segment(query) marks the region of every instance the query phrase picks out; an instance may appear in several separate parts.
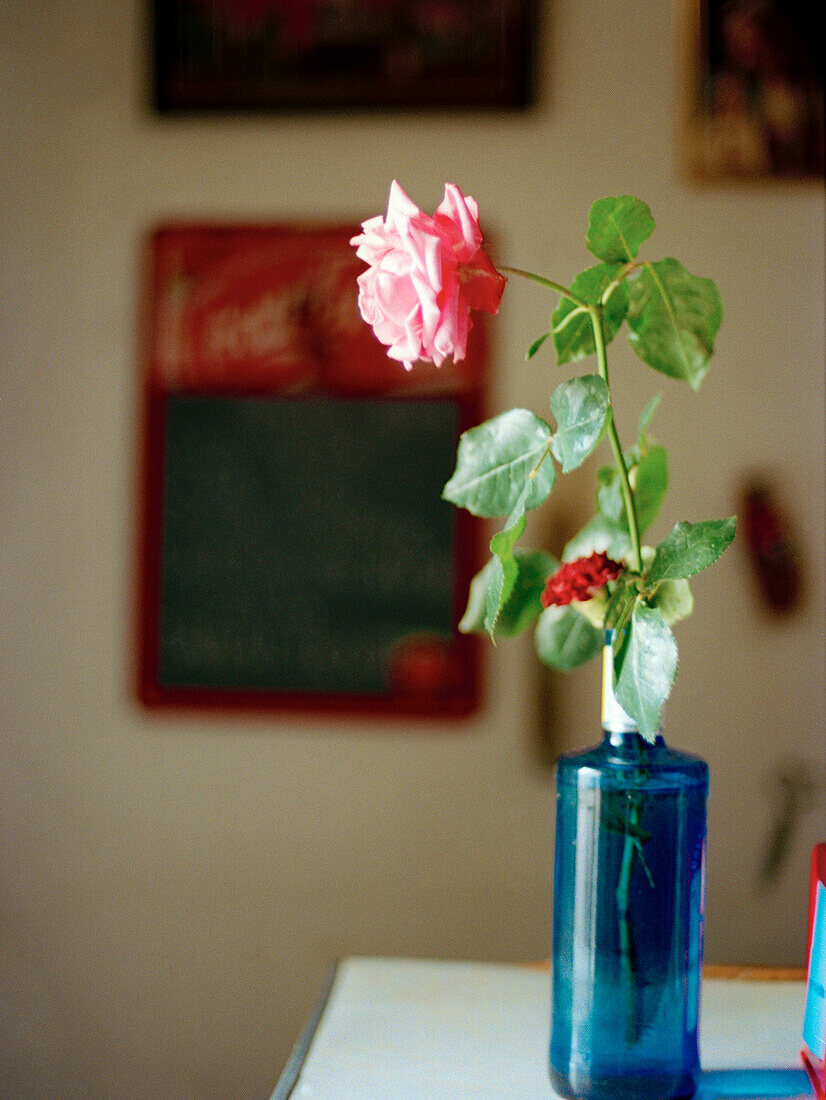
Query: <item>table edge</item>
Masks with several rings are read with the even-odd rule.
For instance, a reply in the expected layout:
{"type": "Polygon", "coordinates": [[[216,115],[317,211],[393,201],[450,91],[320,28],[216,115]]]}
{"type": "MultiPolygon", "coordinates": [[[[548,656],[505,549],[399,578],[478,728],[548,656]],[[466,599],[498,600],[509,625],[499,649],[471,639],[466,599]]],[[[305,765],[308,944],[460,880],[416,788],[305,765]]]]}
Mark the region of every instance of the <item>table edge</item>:
{"type": "Polygon", "coordinates": [[[307,1023],[292,1049],[291,1053],[272,1094],[269,1100],[289,1100],[297,1083],[322,1017],[329,1001],[339,970],[338,960],[330,968],[323,990],[307,1023]]]}

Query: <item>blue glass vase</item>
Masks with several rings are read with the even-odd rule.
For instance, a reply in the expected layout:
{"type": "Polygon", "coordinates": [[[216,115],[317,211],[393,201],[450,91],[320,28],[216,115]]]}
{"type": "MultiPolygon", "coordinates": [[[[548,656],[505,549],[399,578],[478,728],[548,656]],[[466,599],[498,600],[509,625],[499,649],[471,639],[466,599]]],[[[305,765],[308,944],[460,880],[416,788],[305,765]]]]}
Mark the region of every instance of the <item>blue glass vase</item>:
{"type": "Polygon", "coordinates": [[[704,916],[704,873],[708,768],[701,759],[669,749],[660,735],[654,744],[647,743],[613,697],[610,645],[606,649],[603,701],[603,741],[585,752],[563,755],[558,762],[554,889],[552,1023],[550,1069],[552,1085],[561,1096],[591,1100],[669,1100],[693,1095],[700,1073],[697,1038],[704,916]]]}

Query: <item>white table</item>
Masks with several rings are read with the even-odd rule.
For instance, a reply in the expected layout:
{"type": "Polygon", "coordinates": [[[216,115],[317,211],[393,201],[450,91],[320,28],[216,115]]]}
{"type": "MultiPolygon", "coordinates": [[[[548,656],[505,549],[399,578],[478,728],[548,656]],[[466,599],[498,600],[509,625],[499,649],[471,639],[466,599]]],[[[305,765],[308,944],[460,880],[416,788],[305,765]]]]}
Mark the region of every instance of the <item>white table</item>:
{"type": "MultiPolygon", "coordinates": [[[[270,1100],[538,1100],[555,1097],[547,1075],[547,1050],[550,1026],[550,978],[546,968],[502,964],[348,957],[338,964],[328,987],[270,1100]]],[[[812,1096],[799,1056],[805,996],[804,981],[704,977],[701,1007],[701,1059],[704,1075],[697,1098],[714,1100],[718,1097],[812,1096]]]]}

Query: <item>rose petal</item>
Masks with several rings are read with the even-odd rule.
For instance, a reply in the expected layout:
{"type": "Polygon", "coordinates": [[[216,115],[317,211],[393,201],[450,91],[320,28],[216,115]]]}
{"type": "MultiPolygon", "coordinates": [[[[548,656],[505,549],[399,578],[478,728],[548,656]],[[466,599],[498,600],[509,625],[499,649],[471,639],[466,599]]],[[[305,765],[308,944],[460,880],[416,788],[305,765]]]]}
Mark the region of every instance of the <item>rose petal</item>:
{"type": "Polygon", "coordinates": [[[449,356],[459,360],[465,356],[471,309],[497,310],[505,281],[481,249],[482,236],[478,223],[478,208],[473,198],[465,197],[455,184],[446,184],[443,200],[433,217],[418,209],[395,179],[390,187],[386,217],[375,217],[362,222],[362,232],[351,239],[359,257],[370,265],[358,278],[360,311],[392,358],[401,360],[409,368],[416,359],[429,359],[438,366],[449,356]]]}
{"type": "Polygon", "coordinates": [[[387,220],[414,217],[422,213],[418,207],[412,202],[395,178],[390,185],[388,203],[387,220]]]}
{"type": "Polygon", "coordinates": [[[478,210],[474,201],[466,199],[456,184],[445,184],[444,197],[435,214],[445,218],[458,235],[454,240],[454,248],[460,261],[469,259],[479,248],[482,242],[482,235],[478,223],[478,210]]]}

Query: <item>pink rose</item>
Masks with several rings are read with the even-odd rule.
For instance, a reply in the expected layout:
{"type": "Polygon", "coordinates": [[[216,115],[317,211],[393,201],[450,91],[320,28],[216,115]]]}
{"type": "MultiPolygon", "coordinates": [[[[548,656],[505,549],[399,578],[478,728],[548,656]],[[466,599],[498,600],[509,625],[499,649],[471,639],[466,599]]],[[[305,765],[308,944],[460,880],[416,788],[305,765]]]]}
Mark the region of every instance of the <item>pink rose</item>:
{"type": "Polygon", "coordinates": [[[358,278],[360,311],[365,321],[372,326],[379,341],[388,347],[388,356],[403,362],[408,371],[417,359],[429,360],[439,367],[448,355],[457,361],[465,357],[472,308],[496,314],[506,281],[483,252],[477,205],[471,197],[465,197],[456,185],[446,184],[443,200],[432,217],[422,212],[407,196],[396,180],[391,185],[386,218],[378,216],[363,222],[363,233],[351,239],[359,257],[371,266],[358,278]]]}

